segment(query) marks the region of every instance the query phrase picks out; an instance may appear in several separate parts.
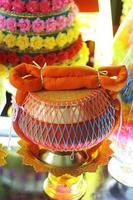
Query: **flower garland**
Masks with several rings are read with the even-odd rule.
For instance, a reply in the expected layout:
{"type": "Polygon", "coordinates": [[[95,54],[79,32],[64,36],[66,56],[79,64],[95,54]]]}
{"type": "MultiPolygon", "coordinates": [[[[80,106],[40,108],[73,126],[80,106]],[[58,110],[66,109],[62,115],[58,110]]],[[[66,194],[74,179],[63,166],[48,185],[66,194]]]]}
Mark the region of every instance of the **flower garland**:
{"type": "Polygon", "coordinates": [[[69,45],[78,39],[79,33],[79,29],[76,23],[75,22],[74,26],[62,32],[57,33],[50,35],[34,35],[28,34],[30,35],[22,34],[15,34],[5,31],[0,30],[0,44],[3,45],[8,46],[5,48],[19,48],[20,51],[25,51],[27,48],[29,52],[29,47],[32,51],[41,50],[41,49],[44,51],[50,51],[54,49],[60,48],[60,49],[65,47],[69,45]]]}
{"type": "Polygon", "coordinates": [[[86,65],[89,60],[89,53],[90,55],[89,50],[86,44],[86,43],[83,42],[82,48],[80,50],[76,56],[74,56],[74,58],[64,61],[66,62],[61,63],[57,63],[57,65],[66,66],[76,66],[74,67],[79,66],[86,66],[86,65]]]}
{"type": "Polygon", "coordinates": [[[0,166],[2,166],[6,164],[6,162],[5,158],[7,157],[7,153],[6,149],[1,145],[3,144],[0,144],[0,166]]]}
{"type": "Polygon", "coordinates": [[[0,29],[6,29],[11,32],[20,31],[25,33],[26,32],[30,32],[39,33],[44,32],[49,33],[57,31],[60,31],[72,25],[75,19],[77,12],[77,7],[73,4],[71,7],[70,12],[68,12],[67,16],[65,16],[61,15],[56,17],[56,16],[47,17],[46,19],[37,18],[34,20],[27,18],[21,17],[20,19],[15,17],[3,16],[6,14],[0,13],[0,29]]]}
{"type": "Polygon", "coordinates": [[[44,54],[22,54],[24,55],[15,52],[5,51],[0,51],[0,63],[4,64],[5,65],[10,64],[8,65],[14,66],[20,63],[25,63],[32,64],[33,62],[34,61],[40,65],[41,66],[43,66],[46,62],[48,65],[52,65],[56,63],[61,63],[67,60],[71,59],[77,55],[81,48],[82,48],[83,44],[81,36],[79,36],[78,40],[71,45],[70,47],[64,50],[55,52],[54,53],[44,54]]]}
{"type": "Polygon", "coordinates": [[[7,78],[8,76],[8,71],[6,67],[4,67],[6,66],[0,63],[0,82],[1,82],[7,78]]]}
{"type": "Polygon", "coordinates": [[[33,14],[39,13],[46,14],[50,13],[51,12],[55,12],[60,10],[68,6],[74,0],[30,0],[26,1],[22,0],[0,0],[0,6],[3,10],[8,11],[13,11],[17,13],[25,12],[29,12],[33,14]]]}

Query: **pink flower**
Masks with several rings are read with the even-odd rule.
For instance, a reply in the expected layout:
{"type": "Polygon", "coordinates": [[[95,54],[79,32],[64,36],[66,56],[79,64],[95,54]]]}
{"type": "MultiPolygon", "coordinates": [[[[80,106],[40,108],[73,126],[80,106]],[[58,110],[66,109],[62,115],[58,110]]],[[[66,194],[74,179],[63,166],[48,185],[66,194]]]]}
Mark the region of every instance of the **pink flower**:
{"type": "Polygon", "coordinates": [[[26,11],[25,10],[25,2],[24,2],[20,0],[14,0],[12,3],[12,10],[19,13],[22,12],[26,11]]]}
{"type": "Polygon", "coordinates": [[[59,10],[63,8],[64,4],[62,0],[52,0],[52,10],[55,11],[59,10]]]}
{"type": "Polygon", "coordinates": [[[71,11],[68,15],[67,20],[67,25],[70,26],[71,26],[75,18],[75,14],[72,12],[71,11]]]}
{"type": "Polygon", "coordinates": [[[64,6],[65,6],[71,3],[73,0],[63,0],[63,2],[64,6]]]}
{"type": "Polygon", "coordinates": [[[76,15],[79,11],[79,10],[76,4],[74,3],[70,6],[72,6],[72,12],[76,15]]]}
{"type": "Polygon", "coordinates": [[[11,4],[10,0],[2,0],[0,4],[4,10],[10,10],[11,8],[11,4]]]}
{"type": "Polygon", "coordinates": [[[41,0],[39,4],[40,8],[39,7],[40,12],[44,14],[48,14],[51,10],[51,6],[50,1],[46,0],[41,0]]]}
{"type": "Polygon", "coordinates": [[[0,7],[4,6],[3,5],[3,0],[0,0],[0,7]]]}
{"type": "Polygon", "coordinates": [[[33,31],[37,33],[39,33],[43,31],[44,31],[45,25],[44,21],[38,18],[37,19],[33,21],[32,26],[33,31]]]}
{"type": "Polygon", "coordinates": [[[23,33],[24,32],[30,31],[31,26],[30,21],[29,19],[20,19],[17,25],[23,33]]]}
{"type": "Polygon", "coordinates": [[[46,32],[54,32],[56,29],[56,19],[55,21],[54,17],[47,19],[45,23],[45,26],[46,32]]]}
{"type": "Polygon", "coordinates": [[[2,16],[0,16],[0,29],[4,29],[6,26],[6,18],[2,16]]]}
{"type": "Polygon", "coordinates": [[[68,4],[74,1],[72,0],[63,0],[64,4],[68,4]]]}
{"type": "Polygon", "coordinates": [[[60,30],[64,29],[67,25],[67,18],[63,16],[60,16],[56,18],[56,27],[59,31],[60,30]]]}
{"type": "Polygon", "coordinates": [[[30,0],[28,1],[30,2],[26,3],[27,12],[28,11],[34,14],[38,12],[39,12],[39,5],[38,1],[34,0],[30,0]]]}
{"type": "Polygon", "coordinates": [[[12,18],[8,18],[6,21],[6,25],[7,29],[13,32],[16,30],[17,22],[16,24],[16,19],[12,18]]]}

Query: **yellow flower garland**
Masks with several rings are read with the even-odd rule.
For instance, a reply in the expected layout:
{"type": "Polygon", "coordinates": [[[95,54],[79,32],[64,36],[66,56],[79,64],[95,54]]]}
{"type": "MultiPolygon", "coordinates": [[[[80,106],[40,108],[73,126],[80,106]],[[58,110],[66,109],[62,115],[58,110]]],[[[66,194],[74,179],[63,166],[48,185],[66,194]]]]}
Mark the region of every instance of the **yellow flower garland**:
{"type": "Polygon", "coordinates": [[[26,35],[20,35],[16,38],[16,42],[15,46],[19,47],[20,50],[24,50],[28,48],[30,44],[29,39],[26,35]]]}
{"type": "Polygon", "coordinates": [[[2,64],[0,64],[0,81],[2,81],[6,79],[7,79],[7,78],[9,74],[8,75],[9,72],[7,68],[8,67],[2,64]]]}
{"type": "Polygon", "coordinates": [[[73,41],[74,35],[74,33],[70,28],[67,32],[68,39],[68,43],[71,43],[73,41]]]}
{"type": "Polygon", "coordinates": [[[3,41],[5,36],[2,32],[1,30],[0,32],[0,45],[3,41]]]}
{"type": "Polygon", "coordinates": [[[14,46],[16,42],[16,38],[13,34],[9,34],[5,36],[4,41],[6,44],[8,48],[10,48],[14,47],[14,46]]]}
{"type": "Polygon", "coordinates": [[[56,42],[54,37],[46,37],[46,39],[44,39],[44,43],[43,44],[45,48],[51,50],[55,48],[56,46],[56,42]]]}
{"type": "Polygon", "coordinates": [[[56,42],[59,47],[62,47],[66,45],[68,41],[67,40],[67,35],[64,33],[59,33],[56,39],[56,42]]]}
{"type": "Polygon", "coordinates": [[[36,50],[43,48],[43,39],[39,36],[33,36],[30,40],[30,47],[34,49],[34,50],[38,49],[36,50]]]}
{"type": "Polygon", "coordinates": [[[62,48],[73,43],[76,39],[77,40],[80,33],[79,31],[79,27],[77,27],[77,23],[75,23],[73,27],[70,28],[63,32],[59,32],[56,36],[50,35],[45,36],[39,35],[41,36],[35,35],[34,36],[30,35],[23,34],[17,35],[9,32],[5,33],[5,32],[1,30],[0,33],[0,43],[1,45],[5,45],[9,48],[14,48],[16,47],[23,51],[29,48],[32,50],[39,50],[43,48],[44,48],[47,50],[52,50],[55,48],[62,48]]]}

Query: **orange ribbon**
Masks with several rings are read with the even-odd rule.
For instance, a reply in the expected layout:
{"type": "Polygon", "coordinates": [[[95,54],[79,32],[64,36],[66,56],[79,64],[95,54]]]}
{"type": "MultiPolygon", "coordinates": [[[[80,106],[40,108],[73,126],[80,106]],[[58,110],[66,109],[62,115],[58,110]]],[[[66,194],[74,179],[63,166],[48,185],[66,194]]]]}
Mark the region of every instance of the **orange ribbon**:
{"type": "Polygon", "coordinates": [[[71,90],[85,88],[91,89],[95,89],[101,87],[108,90],[113,92],[117,92],[121,90],[124,86],[127,80],[127,71],[125,66],[112,66],[100,67],[98,71],[90,67],[67,67],[51,66],[47,66],[43,68],[38,68],[37,66],[23,63],[19,65],[12,69],[9,77],[11,84],[19,90],[17,95],[18,97],[18,103],[22,103],[22,99],[23,99],[27,92],[35,92],[40,90],[43,88],[46,90],[71,90]]]}

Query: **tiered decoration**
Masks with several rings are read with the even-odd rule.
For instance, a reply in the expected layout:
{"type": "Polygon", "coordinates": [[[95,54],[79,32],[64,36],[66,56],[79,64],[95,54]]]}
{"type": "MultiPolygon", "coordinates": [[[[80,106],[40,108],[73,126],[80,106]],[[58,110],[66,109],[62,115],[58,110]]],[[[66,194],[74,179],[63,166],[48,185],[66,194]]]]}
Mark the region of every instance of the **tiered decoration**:
{"type": "Polygon", "coordinates": [[[13,124],[14,128],[18,134],[23,140],[19,143],[22,148],[18,151],[24,158],[24,163],[32,165],[37,171],[45,172],[46,171],[51,172],[47,180],[44,185],[45,192],[51,197],[55,199],[79,199],[84,193],[86,189],[85,183],[83,179],[82,173],[87,171],[94,172],[98,166],[107,164],[108,160],[112,153],[112,151],[109,147],[110,143],[107,138],[112,133],[119,127],[119,119],[120,111],[119,102],[116,98],[116,92],[122,89],[127,78],[127,74],[125,66],[100,67],[99,72],[91,68],[87,67],[80,67],[76,68],[72,67],[65,67],[49,66],[41,68],[32,65],[22,64],[12,69],[10,76],[10,82],[18,89],[14,106],[14,111],[13,124]]]}
{"type": "Polygon", "coordinates": [[[30,64],[34,61],[41,66],[43,66],[45,62],[49,65],[57,64],[58,65],[84,65],[87,63],[89,54],[86,46],[83,42],[79,30],[79,25],[76,19],[76,15],[78,11],[77,7],[73,1],[74,0],[30,0],[26,1],[22,0],[0,0],[0,63],[10,66],[14,66],[20,63],[24,62],[30,64]]]}

